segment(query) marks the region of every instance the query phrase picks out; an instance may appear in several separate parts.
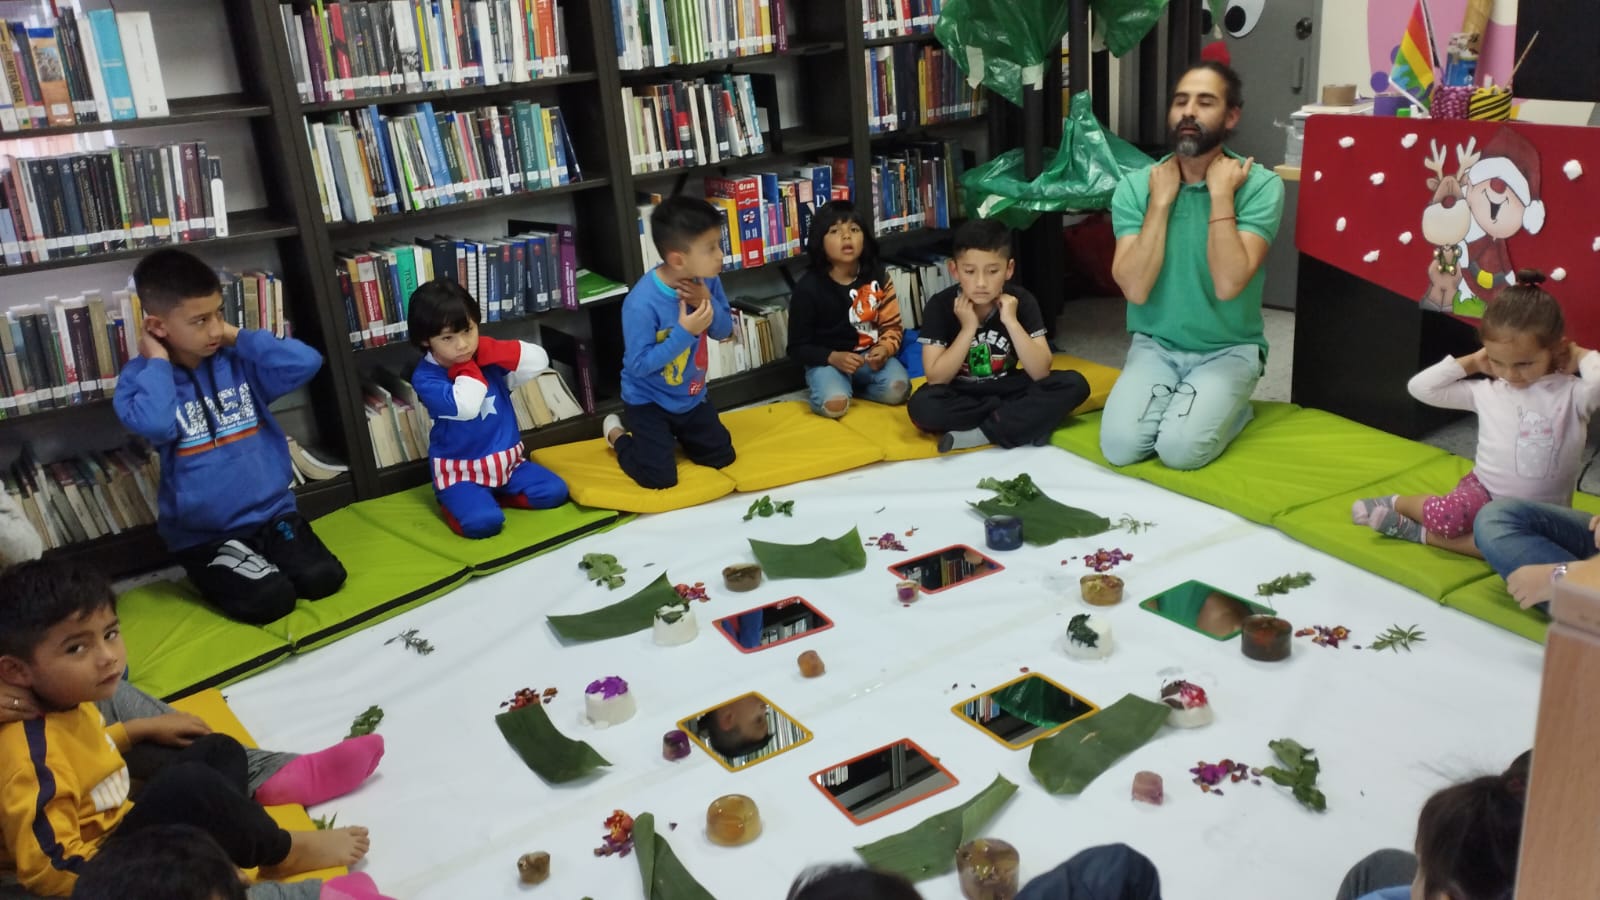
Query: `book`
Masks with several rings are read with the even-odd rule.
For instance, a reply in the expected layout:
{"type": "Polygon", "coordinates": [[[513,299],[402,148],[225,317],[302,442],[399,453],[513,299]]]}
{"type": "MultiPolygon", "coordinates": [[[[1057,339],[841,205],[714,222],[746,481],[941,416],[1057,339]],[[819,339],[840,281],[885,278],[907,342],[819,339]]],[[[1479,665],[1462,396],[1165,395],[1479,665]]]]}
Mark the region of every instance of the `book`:
{"type": "Polygon", "coordinates": [[[134,12],[119,12],[115,14],[123,52],[124,66],[128,76],[137,112],[139,118],[169,116],[169,107],[149,12],[134,12]]]}

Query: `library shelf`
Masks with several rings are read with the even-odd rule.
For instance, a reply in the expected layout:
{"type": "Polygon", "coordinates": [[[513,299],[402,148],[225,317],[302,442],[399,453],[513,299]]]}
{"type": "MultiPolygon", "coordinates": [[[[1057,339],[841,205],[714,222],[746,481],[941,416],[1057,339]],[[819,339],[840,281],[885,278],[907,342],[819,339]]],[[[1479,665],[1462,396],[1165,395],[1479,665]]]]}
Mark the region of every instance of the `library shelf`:
{"type": "Polygon", "coordinates": [[[300,113],[309,115],[375,106],[381,107],[448,100],[453,107],[464,105],[475,99],[491,101],[545,88],[553,88],[565,85],[595,82],[598,77],[595,72],[573,72],[561,75],[537,78],[524,82],[504,82],[494,85],[481,85],[452,89],[437,89],[406,93],[376,95],[364,97],[301,104],[300,113]]]}
{"type": "Polygon", "coordinates": [[[373,220],[366,222],[327,222],[326,227],[330,236],[341,240],[350,239],[403,226],[408,222],[535,202],[540,199],[609,187],[611,183],[607,177],[596,177],[558,186],[458,202],[441,206],[375,216],[373,220]]]}
{"type": "Polygon", "coordinates": [[[64,135],[188,125],[230,119],[266,118],[272,115],[272,108],[268,103],[249,100],[238,94],[226,94],[169,99],[169,116],[141,118],[40,128],[0,133],[0,141],[64,135]]]}
{"type": "Polygon", "coordinates": [[[229,235],[188,242],[170,242],[148,246],[64,258],[15,266],[0,267],[0,276],[17,275],[101,263],[137,259],[157,250],[181,246],[187,250],[208,250],[224,246],[264,241],[293,236],[298,233],[298,228],[266,209],[229,211],[229,235]]]}
{"type": "Polygon", "coordinates": [[[937,38],[933,31],[929,31],[885,37],[864,39],[864,46],[870,48],[895,45],[899,44],[936,42],[937,38]]]}

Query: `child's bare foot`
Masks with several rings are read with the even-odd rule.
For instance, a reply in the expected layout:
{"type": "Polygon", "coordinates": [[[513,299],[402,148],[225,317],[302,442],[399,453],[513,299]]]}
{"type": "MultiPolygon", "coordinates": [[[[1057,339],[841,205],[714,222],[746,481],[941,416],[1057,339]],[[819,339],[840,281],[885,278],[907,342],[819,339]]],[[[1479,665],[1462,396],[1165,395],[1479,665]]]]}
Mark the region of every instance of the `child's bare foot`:
{"type": "Polygon", "coordinates": [[[616,440],[626,433],[619,416],[611,414],[605,417],[603,421],[603,432],[608,445],[614,447],[616,440]]]}
{"type": "Polygon", "coordinates": [[[260,867],[260,878],[273,880],[319,869],[354,865],[366,855],[370,846],[368,829],[359,825],[342,828],[313,831],[290,831],[291,843],[288,855],[278,864],[260,867]]]}

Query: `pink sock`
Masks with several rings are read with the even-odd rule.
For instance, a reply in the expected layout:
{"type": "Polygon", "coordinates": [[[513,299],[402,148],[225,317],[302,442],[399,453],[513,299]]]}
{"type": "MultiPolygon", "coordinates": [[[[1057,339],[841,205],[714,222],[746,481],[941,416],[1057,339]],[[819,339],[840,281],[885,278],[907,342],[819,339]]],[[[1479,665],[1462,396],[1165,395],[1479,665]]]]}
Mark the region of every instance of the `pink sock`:
{"type": "Polygon", "coordinates": [[[318,900],[393,900],[379,892],[373,880],[364,873],[355,872],[323,881],[318,900]]]}
{"type": "Polygon", "coordinates": [[[349,793],[365,781],[376,768],[385,750],[382,735],[370,734],[342,741],[321,751],[297,757],[277,772],[255,791],[255,799],[264,805],[297,804],[309,807],[349,793]]]}

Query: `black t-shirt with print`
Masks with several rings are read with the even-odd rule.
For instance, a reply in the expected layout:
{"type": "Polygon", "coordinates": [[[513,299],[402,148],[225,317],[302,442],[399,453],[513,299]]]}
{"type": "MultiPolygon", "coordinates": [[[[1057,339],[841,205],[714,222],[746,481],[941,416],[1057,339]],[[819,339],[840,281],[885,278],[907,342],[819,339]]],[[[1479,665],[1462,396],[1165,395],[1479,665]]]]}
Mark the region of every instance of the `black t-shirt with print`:
{"type": "MultiPolygon", "coordinates": [[[[998,303],[996,303],[987,318],[979,324],[962,365],[954,380],[965,382],[981,381],[1004,376],[1018,366],[1019,361],[1009,333],[1002,322],[998,303]]],[[[948,346],[960,334],[961,324],[954,312],[954,302],[960,291],[959,284],[935,294],[925,305],[919,341],[925,344],[948,346]]],[[[1037,300],[1030,292],[1016,284],[1007,282],[1003,290],[1017,298],[1017,320],[1032,338],[1048,333],[1037,300]]]]}

